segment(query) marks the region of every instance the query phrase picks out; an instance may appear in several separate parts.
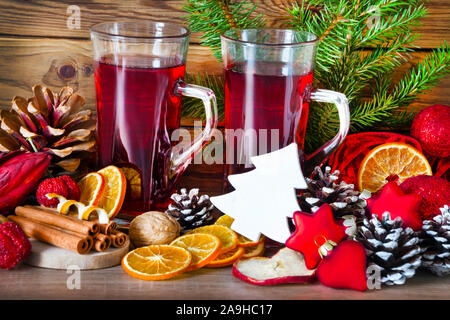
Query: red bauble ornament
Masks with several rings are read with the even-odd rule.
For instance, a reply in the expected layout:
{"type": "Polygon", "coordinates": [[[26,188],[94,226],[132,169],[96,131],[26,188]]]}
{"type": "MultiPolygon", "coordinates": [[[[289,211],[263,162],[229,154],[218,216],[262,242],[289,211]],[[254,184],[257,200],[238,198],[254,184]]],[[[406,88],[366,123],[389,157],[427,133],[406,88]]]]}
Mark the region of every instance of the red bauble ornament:
{"type": "Polygon", "coordinates": [[[420,196],[422,199],[419,209],[420,214],[423,220],[430,220],[435,216],[441,214],[439,209],[445,205],[450,204],[450,182],[440,177],[423,175],[412,177],[405,180],[399,187],[407,194],[414,194],[420,196]]]}
{"type": "Polygon", "coordinates": [[[416,115],[411,127],[411,135],[419,140],[425,152],[432,156],[439,157],[446,157],[450,156],[450,106],[440,105],[434,105],[426,108],[416,115]]]}
{"type": "Polygon", "coordinates": [[[413,194],[405,194],[395,181],[393,181],[386,184],[378,195],[373,196],[367,200],[368,205],[367,206],[371,214],[376,214],[381,220],[383,213],[390,212],[392,220],[398,217],[402,219],[404,228],[409,227],[416,231],[420,230],[422,227],[422,219],[419,211],[419,207],[421,203],[421,199],[420,196],[413,194]]]}
{"type": "Polygon", "coordinates": [[[325,242],[330,240],[339,243],[342,239],[346,237],[345,231],[346,227],[334,220],[332,209],[328,204],[323,204],[315,213],[311,214],[298,211],[293,216],[296,229],[292,235],[286,242],[286,246],[291,249],[301,252],[304,256],[306,267],[309,269],[314,269],[322,258],[319,253],[319,249],[325,242]]]}
{"type": "Polygon", "coordinates": [[[325,257],[318,266],[316,271],[316,275],[320,283],[328,287],[358,290],[363,291],[367,290],[366,263],[366,255],[364,247],[359,242],[352,240],[345,240],[338,244],[338,246],[333,249],[330,254],[325,257]]]}

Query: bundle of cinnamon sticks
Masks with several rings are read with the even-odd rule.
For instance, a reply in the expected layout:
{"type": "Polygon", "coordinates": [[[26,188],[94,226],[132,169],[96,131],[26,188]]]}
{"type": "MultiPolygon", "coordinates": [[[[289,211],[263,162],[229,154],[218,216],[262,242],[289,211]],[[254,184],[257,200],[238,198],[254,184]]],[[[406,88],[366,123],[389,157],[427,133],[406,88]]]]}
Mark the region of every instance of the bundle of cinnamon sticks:
{"type": "Polygon", "coordinates": [[[61,215],[56,211],[48,208],[37,206],[20,206],[15,209],[16,216],[12,215],[7,218],[18,224],[23,230],[27,236],[56,246],[74,251],[80,254],[87,254],[93,249],[99,252],[103,252],[107,250],[112,246],[117,247],[122,247],[127,241],[127,235],[117,230],[117,225],[114,221],[107,224],[99,224],[98,221],[90,221],[80,220],[76,217],[61,215]]]}

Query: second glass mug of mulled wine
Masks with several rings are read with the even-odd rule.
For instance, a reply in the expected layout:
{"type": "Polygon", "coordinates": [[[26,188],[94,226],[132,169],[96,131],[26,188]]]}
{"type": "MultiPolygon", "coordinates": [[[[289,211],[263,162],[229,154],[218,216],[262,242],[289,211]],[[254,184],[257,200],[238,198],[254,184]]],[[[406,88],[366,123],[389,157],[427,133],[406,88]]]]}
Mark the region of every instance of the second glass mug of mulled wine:
{"type": "Polygon", "coordinates": [[[186,28],[177,24],[157,22],[113,22],[97,24],[90,29],[95,61],[95,81],[97,105],[98,168],[113,164],[119,166],[129,178],[126,198],[123,208],[125,212],[138,213],[154,209],[166,207],[170,195],[178,178],[191,161],[193,155],[210,139],[217,122],[216,97],[211,89],[184,83],[186,56],[188,48],[190,31],[186,28]],[[178,148],[178,152],[174,152],[175,146],[171,141],[171,134],[180,127],[181,96],[195,97],[203,101],[206,116],[204,130],[188,147],[178,148]]]}
{"type": "Polygon", "coordinates": [[[332,91],[312,88],[315,56],[319,40],[317,36],[308,32],[285,29],[246,29],[244,30],[230,30],[221,35],[222,53],[225,82],[226,175],[240,173],[252,169],[250,157],[277,150],[293,142],[298,144],[303,167],[308,173],[343,141],[349,130],[350,118],[348,103],[345,95],[332,91]],[[310,155],[303,155],[305,134],[310,100],[335,104],[340,118],[340,128],[338,134],[330,141],[310,155]]]}

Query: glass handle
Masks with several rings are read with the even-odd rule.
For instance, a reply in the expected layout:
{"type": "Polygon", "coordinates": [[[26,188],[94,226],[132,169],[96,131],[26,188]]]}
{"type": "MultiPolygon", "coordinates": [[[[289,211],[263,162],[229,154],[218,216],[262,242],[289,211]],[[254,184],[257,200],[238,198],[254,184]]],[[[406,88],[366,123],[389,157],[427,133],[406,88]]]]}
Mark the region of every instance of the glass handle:
{"type": "Polygon", "coordinates": [[[319,89],[311,93],[310,99],[317,102],[334,103],[338,111],[340,126],[339,130],[336,136],[313,153],[309,155],[306,155],[305,164],[305,173],[309,174],[313,171],[314,167],[318,165],[334,150],[343,142],[348,133],[350,126],[350,114],[348,100],[344,94],[328,90],[319,89]]]}
{"type": "Polygon", "coordinates": [[[215,94],[211,89],[196,85],[188,84],[180,81],[176,89],[176,93],[187,97],[191,97],[201,99],[203,102],[205,110],[205,125],[201,134],[195,138],[187,148],[183,146],[181,154],[173,152],[174,148],[172,148],[171,163],[172,163],[171,170],[171,176],[175,175],[186,168],[195,154],[202,149],[203,145],[211,138],[214,129],[216,128],[218,120],[217,103],[215,94]]]}

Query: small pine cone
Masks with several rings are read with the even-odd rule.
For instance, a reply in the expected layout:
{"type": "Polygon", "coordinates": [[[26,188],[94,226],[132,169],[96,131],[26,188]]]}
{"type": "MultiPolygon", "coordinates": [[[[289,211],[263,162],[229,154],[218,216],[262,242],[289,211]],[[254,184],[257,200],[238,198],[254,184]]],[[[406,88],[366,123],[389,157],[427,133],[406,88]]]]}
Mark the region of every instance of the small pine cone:
{"type": "Polygon", "coordinates": [[[211,224],[213,220],[212,211],[214,207],[210,200],[208,195],[204,195],[198,196],[199,188],[191,189],[188,194],[186,189],[182,188],[179,195],[176,193],[172,194],[171,198],[174,202],[170,204],[166,212],[168,214],[177,219],[181,226],[181,233],[184,233],[192,229],[205,225],[211,224]]]}
{"type": "Polygon", "coordinates": [[[392,221],[389,212],[385,212],[380,220],[377,215],[372,215],[371,219],[367,218],[363,219],[357,233],[356,240],[363,244],[366,250],[368,267],[374,267],[378,268],[381,274],[381,283],[388,285],[400,285],[405,283],[406,279],[410,278],[415,274],[416,270],[421,264],[421,253],[418,235],[410,228],[402,228],[403,221],[398,217],[392,221]]]}
{"type": "Polygon", "coordinates": [[[422,266],[439,276],[450,275],[450,208],[446,205],[442,208],[440,208],[441,214],[434,217],[433,220],[427,220],[423,222],[423,227],[420,235],[420,244],[422,251],[422,266]]]}
{"type": "Polygon", "coordinates": [[[336,170],[331,173],[331,169],[328,165],[323,173],[320,167],[316,167],[311,178],[306,178],[308,189],[301,193],[298,197],[299,203],[302,211],[310,213],[317,211],[322,204],[327,203],[331,206],[335,217],[340,218],[347,215],[352,215],[358,218],[363,216],[365,213],[365,208],[367,204],[365,198],[371,197],[354,190],[354,185],[342,181],[338,184],[335,183],[339,178],[340,171],[336,170]]]}

